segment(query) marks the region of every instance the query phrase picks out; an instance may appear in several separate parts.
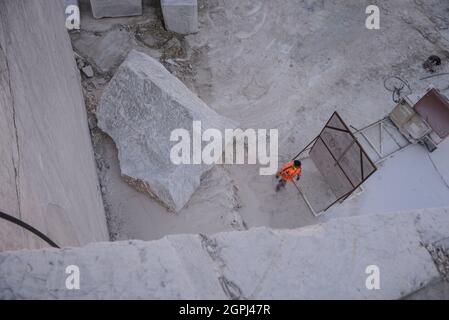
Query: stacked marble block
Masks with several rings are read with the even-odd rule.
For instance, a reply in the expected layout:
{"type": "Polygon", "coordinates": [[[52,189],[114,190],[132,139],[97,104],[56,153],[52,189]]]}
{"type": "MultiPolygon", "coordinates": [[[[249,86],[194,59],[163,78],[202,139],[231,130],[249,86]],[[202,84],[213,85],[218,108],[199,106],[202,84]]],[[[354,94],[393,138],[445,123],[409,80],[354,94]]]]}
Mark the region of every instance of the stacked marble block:
{"type": "Polygon", "coordinates": [[[180,34],[184,35],[198,32],[198,5],[197,0],[161,0],[161,5],[165,26],[167,30],[180,34]]]}
{"type": "Polygon", "coordinates": [[[90,0],[93,16],[96,18],[112,17],[133,16],[142,15],[142,0],[90,0]]]}

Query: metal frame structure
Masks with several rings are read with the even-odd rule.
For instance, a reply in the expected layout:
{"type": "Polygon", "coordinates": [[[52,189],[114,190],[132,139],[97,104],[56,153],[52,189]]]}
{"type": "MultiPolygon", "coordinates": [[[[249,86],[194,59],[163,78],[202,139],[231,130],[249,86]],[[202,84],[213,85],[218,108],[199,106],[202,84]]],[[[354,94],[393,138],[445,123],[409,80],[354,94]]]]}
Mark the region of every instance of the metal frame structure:
{"type": "Polygon", "coordinates": [[[410,141],[403,145],[399,142],[397,140],[388,128],[395,130],[398,130],[387,116],[384,118],[366,126],[360,129],[358,129],[351,125],[351,126],[355,131],[352,133],[355,135],[360,135],[369,145],[377,155],[380,159],[373,163],[378,164],[387,158],[405,149],[411,145],[410,141]],[[388,153],[384,153],[383,146],[383,132],[385,132],[398,147],[397,149],[392,152],[388,153]],[[379,133],[380,137],[379,150],[371,140],[364,132],[376,126],[380,127],[379,128],[379,133]]]}
{"type": "Polygon", "coordinates": [[[318,216],[322,214],[338,202],[342,202],[352,195],[354,191],[358,189],[372,174],[378,170],[375,164],[370,158],[360,143],[343,120],[339,114],[335,111],[324,126],[319,135],[314,138],[306,147],[293,158],[293,160],[297,159],[304,153],[314,148],[318,140],[323,144],[348,181],[352,187],[351,191],[346,193],[333,202],[320,213],[315,212],[304,194],[296,184],[295,185],[314,215],[318,216]],[[336,157],[331,150],[322,137],[322,135],[326,129],[335,130],[349,134],[353,140],[338,159],[336,157]],[[344,168],[341,166],[340,162],[344,156],[355,143],[360,151],[361,181],[356,184],[352,182],[344,168]],[[371,172],[365,176],[363,165],[363,157],[365,157],[373,168],[371,172]],[[330,125],[331,120],[336,116],[344,128],[338,128],[330,125]]]}

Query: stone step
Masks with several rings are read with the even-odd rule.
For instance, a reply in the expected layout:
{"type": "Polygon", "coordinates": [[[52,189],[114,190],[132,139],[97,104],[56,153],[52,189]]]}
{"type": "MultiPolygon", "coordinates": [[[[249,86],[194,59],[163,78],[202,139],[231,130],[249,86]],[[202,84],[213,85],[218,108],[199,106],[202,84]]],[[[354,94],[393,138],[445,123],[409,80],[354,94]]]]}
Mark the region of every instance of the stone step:
{"type": "Polygon", "coordinates": [[[398,299],[416,291],[436,281],[441,277],[425,245],[437,242],[449,236],[449,209],[442,208],[335,219],[324,223],[295,230],[273,230],[262,228],[239,232],[222,233],[210,236],[194,235],[174,235],[152,242],[132,241],[92,244],[82,248],[50,249],[33,251],[0,252],[0,299],[79,299],[134,298],[157,299],[374,299],[398,299]],[[66,268],[72,264],[79,268],[80,290],[67,290],[66,285],[66,268]],[[369,290],[367,284],[379,271],[379,289],[369,290]]]}

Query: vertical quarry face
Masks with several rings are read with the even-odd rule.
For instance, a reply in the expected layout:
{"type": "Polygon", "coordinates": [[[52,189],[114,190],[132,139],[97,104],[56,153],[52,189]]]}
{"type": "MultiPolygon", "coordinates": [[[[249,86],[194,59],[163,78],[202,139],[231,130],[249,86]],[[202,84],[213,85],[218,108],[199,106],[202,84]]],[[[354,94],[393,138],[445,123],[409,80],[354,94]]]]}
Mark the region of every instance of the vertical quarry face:
{"type": "MultiPolygon", "coordinates": [[[[79,246],[91,242],[108,240],[104,210],[98,182],[79,77],[68,35],[65,27],[63,1],[54,0],[38,1],[16,1],[0,0],[0,210],[25,222],[39,230],[60,246],[79,246]]],[[[5,220],[0,220],[0,250],[10,250],[26,248],[39,248],[49,245],[27,231],[5,220]]]]}

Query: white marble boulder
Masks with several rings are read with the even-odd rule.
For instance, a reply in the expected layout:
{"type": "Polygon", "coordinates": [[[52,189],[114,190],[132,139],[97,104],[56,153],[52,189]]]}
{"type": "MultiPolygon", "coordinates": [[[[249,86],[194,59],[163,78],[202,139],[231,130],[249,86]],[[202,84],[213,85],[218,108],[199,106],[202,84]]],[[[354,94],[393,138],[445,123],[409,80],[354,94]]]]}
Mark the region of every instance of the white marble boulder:
{"type": "Polygon", "coordinates": [[[176,129],[186,129],[192,138],[193,121],[201,121],[202,131],[210,128],[219,129],[222,133],[226,129],[233,129],[237,125],[232,121],[219,115],[209,107],[186,87],[183,83],[167,71],[159,62],[143,53],[133,50],[129,54],[103,93],[97,112],[98,124],[100,128],[112,137],[118,149],[121,172],[126,181],[138,189],[155,197],[164,205],[172,211],[176,212],[183,208],[200,184],[201,175],[211,169],[213,165],[197,164],[173,164],[170,158],[171,148],[178,142],[170,140],[171,132],[176,129]]]}

